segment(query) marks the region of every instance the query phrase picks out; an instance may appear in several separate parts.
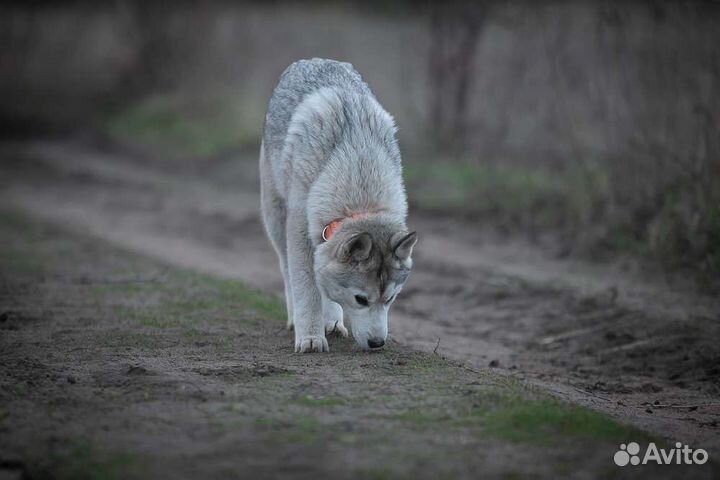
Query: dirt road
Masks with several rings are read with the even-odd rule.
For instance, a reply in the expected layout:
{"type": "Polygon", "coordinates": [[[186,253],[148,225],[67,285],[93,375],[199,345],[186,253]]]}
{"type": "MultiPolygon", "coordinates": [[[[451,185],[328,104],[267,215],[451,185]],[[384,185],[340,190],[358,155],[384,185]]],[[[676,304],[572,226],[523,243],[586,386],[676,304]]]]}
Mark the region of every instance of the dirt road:
{"type": "Polygon", "coordinates": [[[293,334],[285,329],[283,301],[234,281],[179,269],[11,211],[0,209],[0,477],[4,480],[75,480],[305,478],[398,479],[481,478],[717,478],[718,465],[646,465],[639,469],[617,467],[612,460],[619,444],[630,439],[644,444],[655,438],[596,412],[548,397],[546,393],[492,369],[474,369],[394,342],[377,352],[358,352],[351,339],[331,338],[332,352],[322,355],[298,355],[287,347],[293,334]]]}
{"type": "MultiPolygon", "coordinates": [[[[449,219],[430,218],[411,211],[410,225],[421,233],[412,277],[391,313],[390,335],[397,342],[480,367],[494,366],[502,373],[540,384],[557,396],[600,411],[673,441],[679,441],[720,454],[720,300],[696,293],[686,282],[625,272],[619,265],[600,266],[550,258],[542,251],[522,241],[501,239],[449,219]]],[[[3,144],[0,151],[1,202],[45,220],[99,237],[124,248],[193,270],[235,279],[279,294],[282,288],[276,260],[264,236],[258,214],[257,168],[252,152],[194,163],[75,142],[3,144]]]]}

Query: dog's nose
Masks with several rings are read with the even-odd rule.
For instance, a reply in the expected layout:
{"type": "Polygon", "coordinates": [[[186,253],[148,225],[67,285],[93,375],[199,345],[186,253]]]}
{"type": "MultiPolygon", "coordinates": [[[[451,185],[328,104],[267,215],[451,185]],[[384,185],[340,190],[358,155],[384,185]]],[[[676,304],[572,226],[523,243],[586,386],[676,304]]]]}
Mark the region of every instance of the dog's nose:
{"type": "Polygon", "coordinates": [[[385,343],[384,339],[377,337],[375,337],[368,340],[368,344],[369,348],[373,349],[383,347],[385,343]]]}

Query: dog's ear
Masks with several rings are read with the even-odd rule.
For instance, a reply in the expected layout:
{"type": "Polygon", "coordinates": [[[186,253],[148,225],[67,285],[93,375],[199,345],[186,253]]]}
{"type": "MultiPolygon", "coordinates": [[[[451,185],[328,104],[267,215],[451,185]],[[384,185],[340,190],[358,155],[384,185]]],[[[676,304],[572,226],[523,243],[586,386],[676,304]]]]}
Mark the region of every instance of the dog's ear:
{"type": "Polygon", "coordinates": [[[416,243],[418,238],[417,232],[411,232],[407,234],[396,234],[401,237],[395,241],[393,248],[394,255],[401,260],[405,260],[409,258],[416,243]]]}
{"type": "Polygon", "coordinates": [[[364,261],[369,257],[372,246],[372,239],[369,233],[361,233],[353,236],[344,242],[340,248],[340,258],[346,261],[352,260],[359,261],[364,261]]]}

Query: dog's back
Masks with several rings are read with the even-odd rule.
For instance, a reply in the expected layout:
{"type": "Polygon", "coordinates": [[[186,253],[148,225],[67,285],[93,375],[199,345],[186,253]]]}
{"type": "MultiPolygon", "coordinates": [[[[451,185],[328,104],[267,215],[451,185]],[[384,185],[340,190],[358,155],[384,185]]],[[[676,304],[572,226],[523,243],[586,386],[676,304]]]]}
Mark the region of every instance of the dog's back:
{"type": "Polygon", "coordinates": [[[335,87],[344,90],[351,90],[361,94],[372,95],[370,90],[357,71],[349,63],[317,58],[307,60],[299,60],[288,66],[282,74],[270,100],[264,128],[264,141],[265,154],[270,158],[277,158],[282,151],[288,132],[288,128],[293,115],[298,106],[306,96],[322,88],[335,87]]]}
{"type": "MultiPolygon", "coordinates": [[[[286,69],[273,93],[266,116],[263,143],[266,173],[272,177],[272,188],[279,198],[286,199],[293,184],[308,194],[306,198],[310,215],[325,223],[354,211],[383,211],[396,217],[403,223],[408,209],[402,179],[400,154],[395,137],[394,120],[380,105],[365,82],[349,63],[320,59],[296,61],[286,69]]],[[[309,225],[312,234],[318,225],[309,225]]]]}

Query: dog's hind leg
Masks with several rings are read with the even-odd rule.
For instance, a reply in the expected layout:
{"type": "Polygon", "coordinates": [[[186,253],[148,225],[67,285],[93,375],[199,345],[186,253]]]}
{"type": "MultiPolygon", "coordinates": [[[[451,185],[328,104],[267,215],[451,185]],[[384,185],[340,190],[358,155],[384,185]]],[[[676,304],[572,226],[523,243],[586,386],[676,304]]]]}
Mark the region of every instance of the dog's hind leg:
{"type": "Polygon", "coordinates": [[[284,282],[287,313],[287,329],[293,329],[293,299],[288,272],[286,226],[287,215],[286,202],[277,193],[274,183],[270,166],[264,156],[264,149],[261,145],[260,156],[261,190],[261,207],[265,228],[278,257],[284,282]]]}

